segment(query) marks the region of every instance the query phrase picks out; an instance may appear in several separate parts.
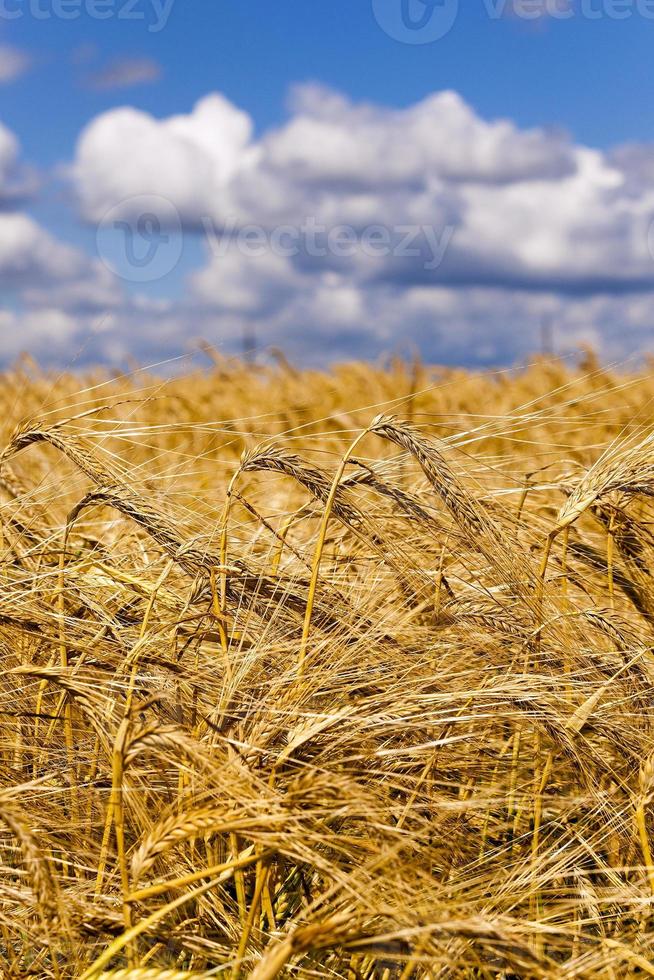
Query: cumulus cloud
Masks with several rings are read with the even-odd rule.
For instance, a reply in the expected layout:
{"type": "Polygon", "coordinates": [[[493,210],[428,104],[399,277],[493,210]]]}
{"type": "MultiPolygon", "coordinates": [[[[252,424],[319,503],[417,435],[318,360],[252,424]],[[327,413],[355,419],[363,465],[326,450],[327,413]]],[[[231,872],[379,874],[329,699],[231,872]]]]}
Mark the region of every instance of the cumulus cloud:
{"type": "MultiPolygon", "coordinates": [[[[188,113],[161,119],[127,106],[96,117],[80,135],[69,173],[84,220],[96,225],[108,214],[138,235],[153,228],[152,200],[163,199],[158,234],[167,235],[177,214],[187,237],[204,237],[207,259],[188,278],[183,296],[165,279],[148,287],[148,297],[159,293],[158,305],[133,288],[122,295],[109,272],[80,257],[56,253],[35,229],[16,224],[4,267],[0,221],[0,280],[23,281],[22,298],[28,313],[56,308],[73,318],[76,339],[91,330],[95,353],[115,359],[128,351],[149,361],[173,355],[199,335],[231,350],[254,330],[261,344],[284,345],[307,360],[372,355],[389,348],[417,344],[427,357],[453,362],[500,363],[523,357],[538,346],[543,319],[553,322],[559,347],[596,340],[611,357],[647,346],[654,338],[654,147],[633,145],[604,152],[579,145],[559,129],[522,129],[508,120],[484,120],[455,92],[441,92],[401,110],[351,101],[339,93],[310,84],[293,90],[286,122],[258,136],[249,116],[218,93],[206,96],[188,113]]],[[[3,154],[0,133],[0,189],[3,154]]]]}
{"type": "Polygon", "coordinates": [[[252,120],[221,96],[214,94],[200,101],[189,115],[159,120],[134,110],[114,109],[95,119],[79,138],[73,172],[84,215],[93,220],[122,198],[156,192],[174,202],[187,224],[197,223],[199,214],[219,222],[232,213],[244,220],[268,220],[340,208],[365,218],[379,214],[389,194],[397,194],[398,205],[409,211],[426,194],[436,195],[442,187],[467,183],[500,184],[540,179],[553,181],[573,172],[576,165],[574,148],[562,132],[538,130],[520,131],[510,121],[483,122],[454,91],[436,94],[405,110],[391,110],[371,105],[355,105],[336,93],[314,86],[305,86],[294,90],[291,118],[286,124],[254,143],[252,120]],[[128,136],[134,149],[127,168],[119,150],[128,136]]]}
{"type": "Polygon", "coordinates": [[[293,295],[305,287],[307,277],[300,274],[287,259],[266,250],[250,262],[244,261],[244,256],[233,248],[229,248],[226,252],[207,264],[205,268],[191,277],[192,295],[206,309],[248,315],[270,316],[292,300],[293,295]]]}
{"type": "Polygon", "coordinates": [[[84,339],[85,333],[92,333],[110,309],[126,305],[120,286],[110,271],[100,260],[59,240],[21,209],[37,189],[36,174],[22,161],[19,142],[13,133],[0,123],[0,286],[4,304],[0,312],[0,361],[5,363],[24,350],[32,351],[45,361],[67,362],[84,339]]]}
{"type": "Polygon", "coordinates": [[[264,139],[264,163],[273,170],[302,181],[316,182],[333,181],[349,186],[376,189],[384,185],[424,186],[430,176],[455,181],[506,182],[540,178],[556,178],[575,169],[572,148],[562,132],[536,130],[521,131],[507,119],[488,123],[480,119],[456,92],[448,91],[435,94],[406,109],[392,110],[366,104],[357,105],[319,86],[297,87],[291,101],[293,115],[289,123],[264,139]]]}
{"type": "Polygon", "coordinates": [[[367,289],[336,273],[326,273],[289,294],[288,301],[265,314],[226,304],[187,301],[165,304],[159,309],[133,302],[99,320],[81,316],[76,317],[75,349],[84,350],[84,359],[124,363],[130,356],[151,364],[197,349],[201,337],[227,354],[238,352],[255,337],[259,348],[280,347],[293,359],[316,366],[350,358],[375,358],[390,351],[410,355],[417,347],[426,359],[441,363],[477,366],[500,365],[523,361],[539,349],[543,322],[553,325],[555,348],[563,354],[574,353],[582,345],[591,344],[608,358],[623,361],[631,352],[643,349],[654,334],[652,306],[641,294],[574,298],[493,288],[412,287],[406,290],[367,289]]]}
{"type": "Polygon", "coordinates": [[[88,288],[94,281],[104,279],[109,273],[99,262],[88,257],[80,251],[59,241],[42,228],[28,214],[17,213],[0,213],[0,282],[4,287],[21,288],[25,286],[62,287],[69,283],[85,281],[88,288]]]}
{"type": "Polygon", "coordinates": [[[132,87],[157,82],[162,76],[162,68],[155,60],[148,57],[116,58],[102,69],[90,75],[88,80],[91,87],[100,90],[111,90],[132,87]]]}
{"type": "Polygon", "coordinates": [[[192,113],[158,120],[144,112],[128,107],[112,110],[99,116],[88,125],[79,138],[72,175],[83,215],[89,221],[100,221],[105,213],[123,202],[126,219],[138,215],[138,198],[147,195],[157,195],[172,201],[188,225],[200,224],[203,217],[220,210],[220,199],[225,186],[243,169],[249,156],[253,125],[249,116],[235,107],[221,95],[213,94],[198,102],[192,113]],[[123,153],[127,145],[130,153],[123,153]]]}
{"type": "Polygon", "coordinates": [[[426,268],[421,254],[412,262],[391,260],[368,267],[370,275],[413,283],[438,282],[577,290],[640,288],[654,282],[647,230],[654,211],[654,183],[641,179],[634,194],[635,171],[648,168],[644,149],[638,166],[634,155],[611,156],[575,144],[558,130],[521,130],[508,120],[484,121],[455,92],[441,92],[403,110],[353,103],[340,94],[307,85],[294,91],[287,123],[254,141],[251,119],[218,94],[206,97],[187,115],[160,120],[132,109],[115,109],[95,119],[80,137],[72,172],[84,216],[95,221],[120,201],[127,217],[138,215],[139,197],[150,192],[172,201],[187,228],[211,224],[215,231],[229,233],[250,222],[272,229],[283,222],[299,228],[309,218],[329,228],[344,223],[360,230],[374,223],[394,228],[417,224],[437,231],[452,228],[451,246],[439,268],[426,268]],[[121,148],[129,144],[132,151],[126,161],[121,148]]]}
{"type": "Polygon", "coordinates": [[[20,157],[20,145],[18,140],[12,132],[0,122],[0,209],[15,206],[17,202],[31,196],[37,188],[37,178],[33,169],[24,164],[20,157]]]}

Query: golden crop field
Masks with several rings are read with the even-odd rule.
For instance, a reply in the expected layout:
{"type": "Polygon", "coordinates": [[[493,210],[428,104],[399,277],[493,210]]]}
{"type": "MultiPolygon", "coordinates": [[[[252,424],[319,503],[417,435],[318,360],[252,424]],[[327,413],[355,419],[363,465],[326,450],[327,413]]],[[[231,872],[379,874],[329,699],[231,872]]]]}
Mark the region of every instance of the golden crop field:
{"type": "Polygon", "coordinates": [[[580,366],[542,358],[521,371],[478,374],[391,362],[378,368],[354,363],[323,373],[227,361],[215,356],[213,366],[166,381],[143,372],[109,381],[101,375],[44,375],[27,363],[3,375],[0,386],[0,640],[2,651],[0,718],[0,959],[3,977],[90,978],[277,977],[406,980],[410,978],[621,978],[654,975],[654,379],[647,370],[608,370],[588,356],[580,366]]]}

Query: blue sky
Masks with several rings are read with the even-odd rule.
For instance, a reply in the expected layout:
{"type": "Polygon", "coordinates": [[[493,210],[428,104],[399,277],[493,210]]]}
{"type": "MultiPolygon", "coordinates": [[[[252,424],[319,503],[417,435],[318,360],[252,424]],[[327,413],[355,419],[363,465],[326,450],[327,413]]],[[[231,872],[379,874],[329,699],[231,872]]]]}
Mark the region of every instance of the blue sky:
{"type": "MultiPolygon", "coordinates": [[[[406,45],[390,38],[378,27],[369,0],[253,0],[239,4],[225,0],[175,0],[165,27],[159,32],[148,0],[140,0],[132,13],[143,15],[143,20],[111,19],[99,21],[85,14],[82,2],[77,20],[35,19],[21,0],[5,0],[5,9],[24,9],[24,16],[6,22],[0,17],[0,38],[32,52],[37,62],[34,71],[2,94],[3,117],[9,126],[20,131],[27,151],[49,164],[66,156],[81,126],[94,114],[127,100],[157,114],[181,113],[208,91],[218,89],[251,113],[261,128],[282,120],[288,85],[305,80],[318,80],[353,96],[395,106],[406,106],[433,91],[454,87],[485,117],[509,116],[522,126],[549,125],[568,127],[579,140],[601,147],[629,140],[654,139],[654,110],[650,96],[654,82],[654,23],[638,15],[635,0],[631,17],[621,21],[613,18],[527,21],[508,15],[492,20],[483,0],[467,0],[448,35],[434,44],[406,45]],[[97,47],[97,59],[149,56],[163,66],[160,84],[97,93],[84,85],[85,69],[70,62],[87,45],[97,47]]],[[[45,11],[49,0],[38,0],[45,11]]]]}
{"type": "MultiPolygon", "coordinates": [[[[5,271],[0,271],[7,334],[20,323],[26,346],[52,336],[53,357],[62,357],[90,331],[94,356],[118,359],[133,348],[139,357],[182,350],[195,330],[228,350],[252,322],[264,344],[280,341],[302,358],[375,354],[409,340],[431,357],[454,361],[499,363],[524,355],[547,316],[561,323],[560,336],[605,347],[611,357],[647,347],[654,339],[647,301],[654,286],[654,260],[647,240],[654,180],[654,59],[654,3],[642,0],[538,0],[534,19],[534,0],[465,0],[446,36],[427,44],[404,43],[388,35],[378,21],[404,0],[254,0],[172,0],[164,23],[159,0],[104,0],[105,20],[88,15],[87,0],[0,0],[0,121],[19,146],[5,167],[5,271]],[[387,211],[395,215],[390,234],[396,249],[399,225],[430,226],[439,241],[450,226],[454,232],[438,274],[393,255],[372,273],[340,256],[307,256],[303,230],[300,256],[281,257],[214,255],[202,225],[212,223],[214,241],[229,210],[271,233],[276,219],[300,226],[319,200],[318,215],[362,229],[351,216],[366,213],[375,225],[387,211]],[[127,223],[139,218],[120,202],[152,193],[172,202],[180,219],[180,255],[166,275],[143,282],[118,269],[115,286],[106,278],[121,246],[120,235],[104,234],[98,258],[97,228],[115,203],[127,223]],[[190,200],[191,185],[222,162],[210,153],[197,172],[189,162],[164,178],[125,141],[120,107],[138,111],[127,128],[140,147],[153,120],[191,119],[191,147],[220,138],[234,111],[249,117],[248,147],[230,148],[230,187],[213,183],[202,204],[190,200]],[[292,123],[308,118],[329,159],[361,126],[361,144],[344,147],[354,160],[335,191],[334,162],[322,171],[303,143],[308,127],[292,123]],[[401,139],[414,162],[400,189],[398,173],[378,173],[370,145],[396,147],[401,139]],[[26,270],[22,252],[30,236],[51,236],[40,266],[26,270]],[[455,93],[457,103],[432,103],[415,123],[412,107],[445,92],[455,93]],[[194,116],[194,106],[218,92],[229,107],[194,116]],[[499,119],[511,121],[513,137],[485,130],[499,119]],[[286,193],[289,207],[270,208],[272,173],[275,193],[286,193]],[[339,316],[320,320],[332,290],[339,316]],[[457,160],[443,157],[456,132],[461,143],[457,160]],[[79,301],[80,289],[97,275],[94,297],[79,301]],[[310,343],[302,326],[302,316],[318,320],[310,343]],[[512,158],[528,153],[525,172],[513,173],[512,158]],[[100,121],[97,131],[82,154],[83,132],[100,121]],[[601,167],[583,156],[586,146],[600,151],[601,167]],[[362,119],[357,106],[374,104],[376,118],[362,119]],[[553,227],[537,228],[539,203],[553,227]],[[76,273],[61,270],[68,246],[76,273]],[[253,282],[254,299],[243,297],[240,283],[253,282]],[[292,101],[298,84],[315,95],[292,101]],[[584,224],[581,204],[587,196],[592,219],[584,224]],[[166,322],[156,338],[152,324],[156,314],[166,322]],[[266,158],[253,177],[252,153],[266,158]],[[328,91],[342,100],[327,112],[328,91]],[[467,154],[483,169],[468,173],[467,154]],[[103,317],[111,325],[98,331],[92,324],[103,317]],[[535,131],[538,150],[526,148],[535,131]],[[214,201],[226,190],[222,212],[214,201]],[[380,324],[380,309],[393,309],[380,324]]],[[[161,135],[161,171],[184,155],[161,135]]],[[[0,322],[0,357],[14,356],[15,342],[3,342],[0,322]]],[[[419,17],[424,0],[409,0],[419,17]]]]}

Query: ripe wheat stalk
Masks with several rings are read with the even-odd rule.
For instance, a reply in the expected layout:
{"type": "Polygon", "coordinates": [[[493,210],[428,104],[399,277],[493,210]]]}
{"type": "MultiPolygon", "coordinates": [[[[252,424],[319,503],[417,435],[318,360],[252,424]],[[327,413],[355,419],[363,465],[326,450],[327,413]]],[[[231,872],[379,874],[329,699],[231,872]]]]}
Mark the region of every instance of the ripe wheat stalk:
{"type": "Polygon", "coordinates": [[[654,422],[650,374],[583,373],[549,359],[502,379],[413,365],[346,365],[329,373],[244,365],[217,357],[211,370],[152,384],[124,377],[105,383],[64,375],[51,385],[9,371],[0,390],[0,646],[0,974],[83,980],[176,980],[214,976],[421,980],[429,978],[621,978],[654,976],[654,721],[654,422]]]}

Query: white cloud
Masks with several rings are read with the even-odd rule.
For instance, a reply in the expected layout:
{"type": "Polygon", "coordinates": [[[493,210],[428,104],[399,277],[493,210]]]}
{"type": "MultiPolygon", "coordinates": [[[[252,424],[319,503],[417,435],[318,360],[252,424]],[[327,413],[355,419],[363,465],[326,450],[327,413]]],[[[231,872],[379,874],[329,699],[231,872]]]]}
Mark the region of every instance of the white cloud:
{"type": "Polygon", "coordinates": [[[31,284],[39,282],[61,284],[88,276],[97,266],[81,252],[58,241],[24,213],[0,213],[0,280],[3,284],[16,286],[25,283],[31,284]]]}
{"type": "MultiPolygon", "coordinates": [[[[214,233],[204,266],[187,277],[185,293],[179,298],[179,274],[149,286],[146,299],[135,286],[121,294],[109,272],[78,253],[71,253],[16,215],[9,245],[0,219],[0,280],[19,282],[26,315],[55,307],[73,319],[76,342],[88,334],[94,355],[117,358],[131,352],[149,361],[173,355],[198,336],[232,349],[254,329],[261,344],[280,345],[314,362],[417,344],[427,356],[453,362],[499,363],[525,356],[538,346],[543,318],[552,319],[559,348],[597,337],[610,356],[625,354],[654,340],[654,232],[654,147],[623,147],[607,153],[577,145],[559,131],[521,129],[510,121],[485,121],[454,92],[439,93],[403,110],[355,103],[332,91],[308,85],[293,91],[287,122],[256,138],[251,118],[220,95],[206,96],[187,114],[160,119],[126,106],[94,118],[81,134],[69,172],[84,219],[95,224],[109,211],[129,221],[139,216],[143,197],[160,197],[173,204],[191,238],[211,223],[214,233]],[[327,231],[351,224],[355,241],[349,253],[322,247],[327,231]],[[258,225],[265,241],[260,252],[244,247],[238,236],[248,224],[258,225]],[[376,224],[389,238],[384,254],[367,249],[364,237],[376,224]],[[293,249],[270,244],[281,223],[289,226],[293,249]],[[310,247],[308,218],[323,229],[320,249],[310,247]]],[[[4,160],[15,167],[19,150],[0,130],[0,189],[4,160]]]]}
{"type": "Polygon", "coordinates": [[[219,223],[231,217],[254,221],[294,219],[310,213],[336,219],[379,220],[389,200],[399,216],[405,216],[426,199],[433,200],[446,190],[455,199],[458,185],[475,181],[489,185],[536,179],[559,179],[575,170],[574,149],[561,133],[539,130],[521,131],[507,120],[489,123],[482,121],[454,91],[436,94],[405,110],[391,110],[370,105],[355,105],[335,93],[308,85],[294,91],[291,119],[285,125],[252,142],[252,120],[217,93],[200,101],[189,115],[159,120],[136,110],[115,109],[100,116],[80,135],[72,174],[86,218],[96,220],[118,201],[152,192],[171,199],[188,225],[194,225],[203,217],[219,223]],[[128,162],[121,151],[128,139],[132,150],[128,162]]]}
{"type": "Polygon", "coordinates": [[[80,334],[80,327],[85,318],[89,326],[109,308],[125,303],[120,287],[109,271],[99,260],[57,239],[26,213],[15,209],[36,190],[36,175],[21,161],[19,140],[0,123],[0,288],[3,294],[3,307],[0,311],[0,359],[5,361],[24,350],[30,350],[46,360],[66,359],[80,334]]]}
{"type": "Polygon", "coordinates": [[[126,301],[120,285],[100,261],[55,238],[23,212],[0,213],[0,286],[5,296],[11,296],[13,309],[3,311],[0,320],[0,360],[16,354],[16,344],[28,350],[48,336],[54,341],[50,349],[38,348],[39,354],[47,359],[65,352],[67,342],[77,335],[82,324],[93,331],[108,313],[117,309],[127,310],[126,301]]]}
{"type": "Polygon", "coordinates": [[[26,306],[37,309],[54,306],[60,309],[95,317],[99,320],[124,308],[125,302],[125,295],[120,285],[107,268],[97,261],[84,259],[80,263],[79,258],[69,269],[69,278],[60,277],[55,281],[50,280],[44,283],[37,274],[32,276],[32,281],[21,290],[21,296],[26,306]]]}
{"type": "Polygon", "coordinates": [[[291,103],[294,113],[288,124],[270,135],[263,143],[265,165],[295,179],[322,183],[331,180],[372,188],[395,184],[403,186],[426,183],[432,176],[455,181],[501,182],[561,176],[575,168],[572,147],[561,133],[538,130],[521,131],[507,119],[489,123],[480,119],[456,92],[446,91],[432,95],[408,109],[392,110],[366,104],[356,105],[319,87],[305,86],[296,90],[291,103]]]}
{"type": "Polygon", "coordinates": [[[654,186],[639,185],[638,193],[618,160],[573,144],[558,131],[521,130],[508,120],[486,122],[455,93],[443,91],[403,110],[353,103],[336,93],[309,85],[294,91],[289,121],[255,142],[250,118],[216,94],[201,100],[189,115],[159,120],[132,109],[112,110],[95,119],[80,137],[72,173],[85,217],[94,221],[121,201],[127,218],[138,213],[140,195],[155,194],[172,201],[186,226],[258,223],[271,230],[278,222],[301,226],[309,216],[327,227],[345,223],[360,229],[370,224],[430,226],[439,233],[449,225],[454,231],[445,262],[430,276],[421,255],[413,262],[378,262],[372,274],[414,281],[466,281],[484,285],[496,280],[530,288],[592,288],[593,283],[639,286],[654,279],[654,265],[648,248],[648,227],[654,212],[654,186]]]}
{"type": "Polygon", "coordinates": [[[4,186],[7,182],[10,176],[11,172],[15,167],[19,151],[19,147],[18,140],[10,130],[0,123],[0,187],[4,186]]]}
{"type": "Polygon", "coordinates": [[[294,293],[306,286],[306,278],[299,273],[288,260],[267,250],[261,255],[253,256],[248,260],[233,247],[227,249],[224,254],[216,255],[202,270],[191,277],[191,289],[195,299],[208,309],[251,315],[270,315],[291,299],[294,293]]]}
{"type": "Polygon", "coordinates": [[[0,344],[3,362],[11,361],[23,353],[29,353],[43,363],[62,362],[70,362],[77,353],[77,343],[76,338],[78,327],[76,319],[55,307],[36,311],[17,312],[12,310],[0,310],[0,344]]]}
{"type": "Polygon", "coordinates": [[[36,189],[37,182],[35,173],[20,161],[20,144],[15,135],[5,126],[0,121],[0,207],[7,207],[18,200],[31,195],[36,189]]]}
{"type": "Polygon", "coordinates": [[[90,221],[100,220],[107,211],[124,201],[126,218],[134,215],[131,199],[146,195],[157,195],[172,201],[189,224],[199,223],[204,215],[213,214],[227,184],[242,168],[248,155],[252,129],[251,119],[218,94],[213,94],[198,102],[190,116],[174,116],[160,122],[146,113],[128,107],[112,110],[94,119],[80,135],[72,174],[83,214],[90,221]]]}
{"type": "Polygon", "coordinates": [[[126,318],[118,316],[96,341],[99,346],[110,343],[113,357],[132,355],[149,362],[191,349],[200,336],[227,353],[240,352],[244,340],[254,334],[261,348],[280,347],[292,358],[318,366],[353,357],[374,358],[390,349],[408,354],[418,347],[427,359],[452,364],[499,365],[525,359],[539,349],[543,322],[553,325],[555,349],[563,354],[575,352],[582,343],[592,342],[606,357],[620,361],[645,346],[654,338],[654,307],[637,295],[570,298],[548,293],[492,288],[413,287],[400,290],[384,287],[370,289],[336,273],[326,273],[293,289],[286,302],[266,312],[190,303],[175,305],[160,313],[131,309],[126,318]]]}

